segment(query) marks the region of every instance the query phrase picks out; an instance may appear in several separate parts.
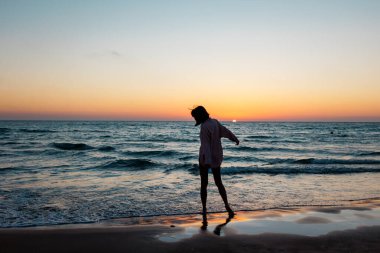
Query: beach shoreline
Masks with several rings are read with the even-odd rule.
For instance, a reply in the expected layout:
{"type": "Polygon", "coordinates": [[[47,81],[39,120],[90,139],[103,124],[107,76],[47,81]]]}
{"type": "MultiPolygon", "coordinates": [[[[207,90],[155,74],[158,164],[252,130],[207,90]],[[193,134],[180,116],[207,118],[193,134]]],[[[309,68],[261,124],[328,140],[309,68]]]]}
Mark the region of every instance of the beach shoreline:
{"type": "Polygon", "coordinates": [[[238,211],[233,219],[229,220],[226,213],[213,213],[208,215],[207,226],[202,223],[202,217],[198,215],[165,216],[115,219],[89,224],[73,224],[19,228],[6,228],[0,229],[0,252],[156,252],[246,252],[250,251],[261,252],[380,252],[380,200],[375,199],[363,201],[356,201],[347,206],[301,207],[274,209],[255,211],[238,211]]]}

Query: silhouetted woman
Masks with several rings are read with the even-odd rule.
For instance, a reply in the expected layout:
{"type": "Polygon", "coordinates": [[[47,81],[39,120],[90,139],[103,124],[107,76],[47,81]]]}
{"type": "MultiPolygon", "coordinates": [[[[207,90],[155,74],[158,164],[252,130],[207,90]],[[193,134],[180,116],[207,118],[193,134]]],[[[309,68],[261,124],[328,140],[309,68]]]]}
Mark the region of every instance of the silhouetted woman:
{"type": "Polygon", "coordinates": [[[225,188],[222,182],[220,168],[223,158],[223,151],[221,143],[221,138],[224,137],[229,139],[238,145],[239,141],[235,135],[232,132],[222,125],[215,119],[210,118],[208,113],[203,106],[199,106],[191,111],[191,114],[194,118],[196,122],[195,127],[201,124],[200,137],[201,144],[199,154],[199,163],[201,182],[201,198],[203,209],[202,213],[205,218],[207,211],[206,205],[207,199],[208,171],[208,169],[211,168],[214,178],[215,183],[224,202],[227,211],[230,217],[234,217],[234,213],[229,205],[225,188]]]}

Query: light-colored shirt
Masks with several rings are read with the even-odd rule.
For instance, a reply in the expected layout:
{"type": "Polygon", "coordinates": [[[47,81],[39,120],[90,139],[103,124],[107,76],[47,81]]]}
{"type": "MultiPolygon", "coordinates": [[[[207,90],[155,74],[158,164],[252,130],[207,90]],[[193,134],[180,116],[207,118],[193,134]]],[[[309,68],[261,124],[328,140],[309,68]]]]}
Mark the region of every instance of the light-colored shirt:
{"type": "Polygon", "coordinates": [[[224,137],[229,139],[232,141],[237,142],[238,140],[236,136],[228,129],[222,125],[215,119],[210,118],[201,124],[200,137],[201,144],[199,154],[199,161],[201,165],[211,164],[211,168],[215,168],[220,167],[223,159],[223,150],[221,142],[221,138],[224,137]]]}

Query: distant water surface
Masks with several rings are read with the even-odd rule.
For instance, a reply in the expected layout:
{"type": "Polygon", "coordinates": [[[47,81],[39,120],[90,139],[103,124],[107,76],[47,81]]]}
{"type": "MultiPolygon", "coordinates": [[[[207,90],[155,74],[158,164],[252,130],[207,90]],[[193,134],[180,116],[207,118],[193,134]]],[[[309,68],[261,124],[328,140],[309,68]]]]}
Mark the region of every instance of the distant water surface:
{"type": "MultiPolygon", "coordinates": [[[[201,207],[199,196],[199,177],[197,164],[199,144],[199,128],[192,122],[65,121],[0,121],[0,227],[26,226],[89,222],[119,217],[196,213],[201,207]]],[[[380,198],[380,123],[235,123],[225,122],[224,124],[234,132],[241,141],[241,145],[237,146],[227,140],[223,141],[225,158],[223,163],[222,174],[231,204],[235,210],[250,210],[301,205],[343,205],[352,200],[380,198]]],[[[223,211],[223,205],[210,175],[208,201],[209,211],[223,211]]]]}

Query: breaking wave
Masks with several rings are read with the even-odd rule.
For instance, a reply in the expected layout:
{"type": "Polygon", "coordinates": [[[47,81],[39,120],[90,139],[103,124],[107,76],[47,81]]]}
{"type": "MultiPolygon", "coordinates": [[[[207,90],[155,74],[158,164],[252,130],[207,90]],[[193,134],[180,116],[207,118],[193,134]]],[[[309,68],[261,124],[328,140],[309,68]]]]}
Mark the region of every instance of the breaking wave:
{"type": "Polygon", "coordinates": [[[57,132],[53,130],[43,129],[27,129],[23,128],[18,130],[21,132],[28,133],[52,133],[57,132]]]}
{"type": "Polygon", "coordinates": [[[222,169],[222,174],[230,175],[239,174],[265,174],[274,175],[283,174],[287,175],[296,174],[338,174],[361,173],[368,173],[366,172],[376,173],[380,172],[380,168],[348,168],[350,167],[344,168],[337,168],[315,167],[307,169],[292,167],[284,168],[280,168],[250,167],[226,167],[222,169]]]}
{"type": "Polygon", "coordinates": [[[117,160],[108,162],[96,168],[101,169],[117,169],[136,170],[147,169],[158,165],[158,164],[148,159],[119,159],[117,160]]]}
{"type": "Polygon", "coordinates": [[[95,148],[93,147],[83,143],[52,143],[52,146],[58,149],[65,150],[87,150],[95,148]]]}

